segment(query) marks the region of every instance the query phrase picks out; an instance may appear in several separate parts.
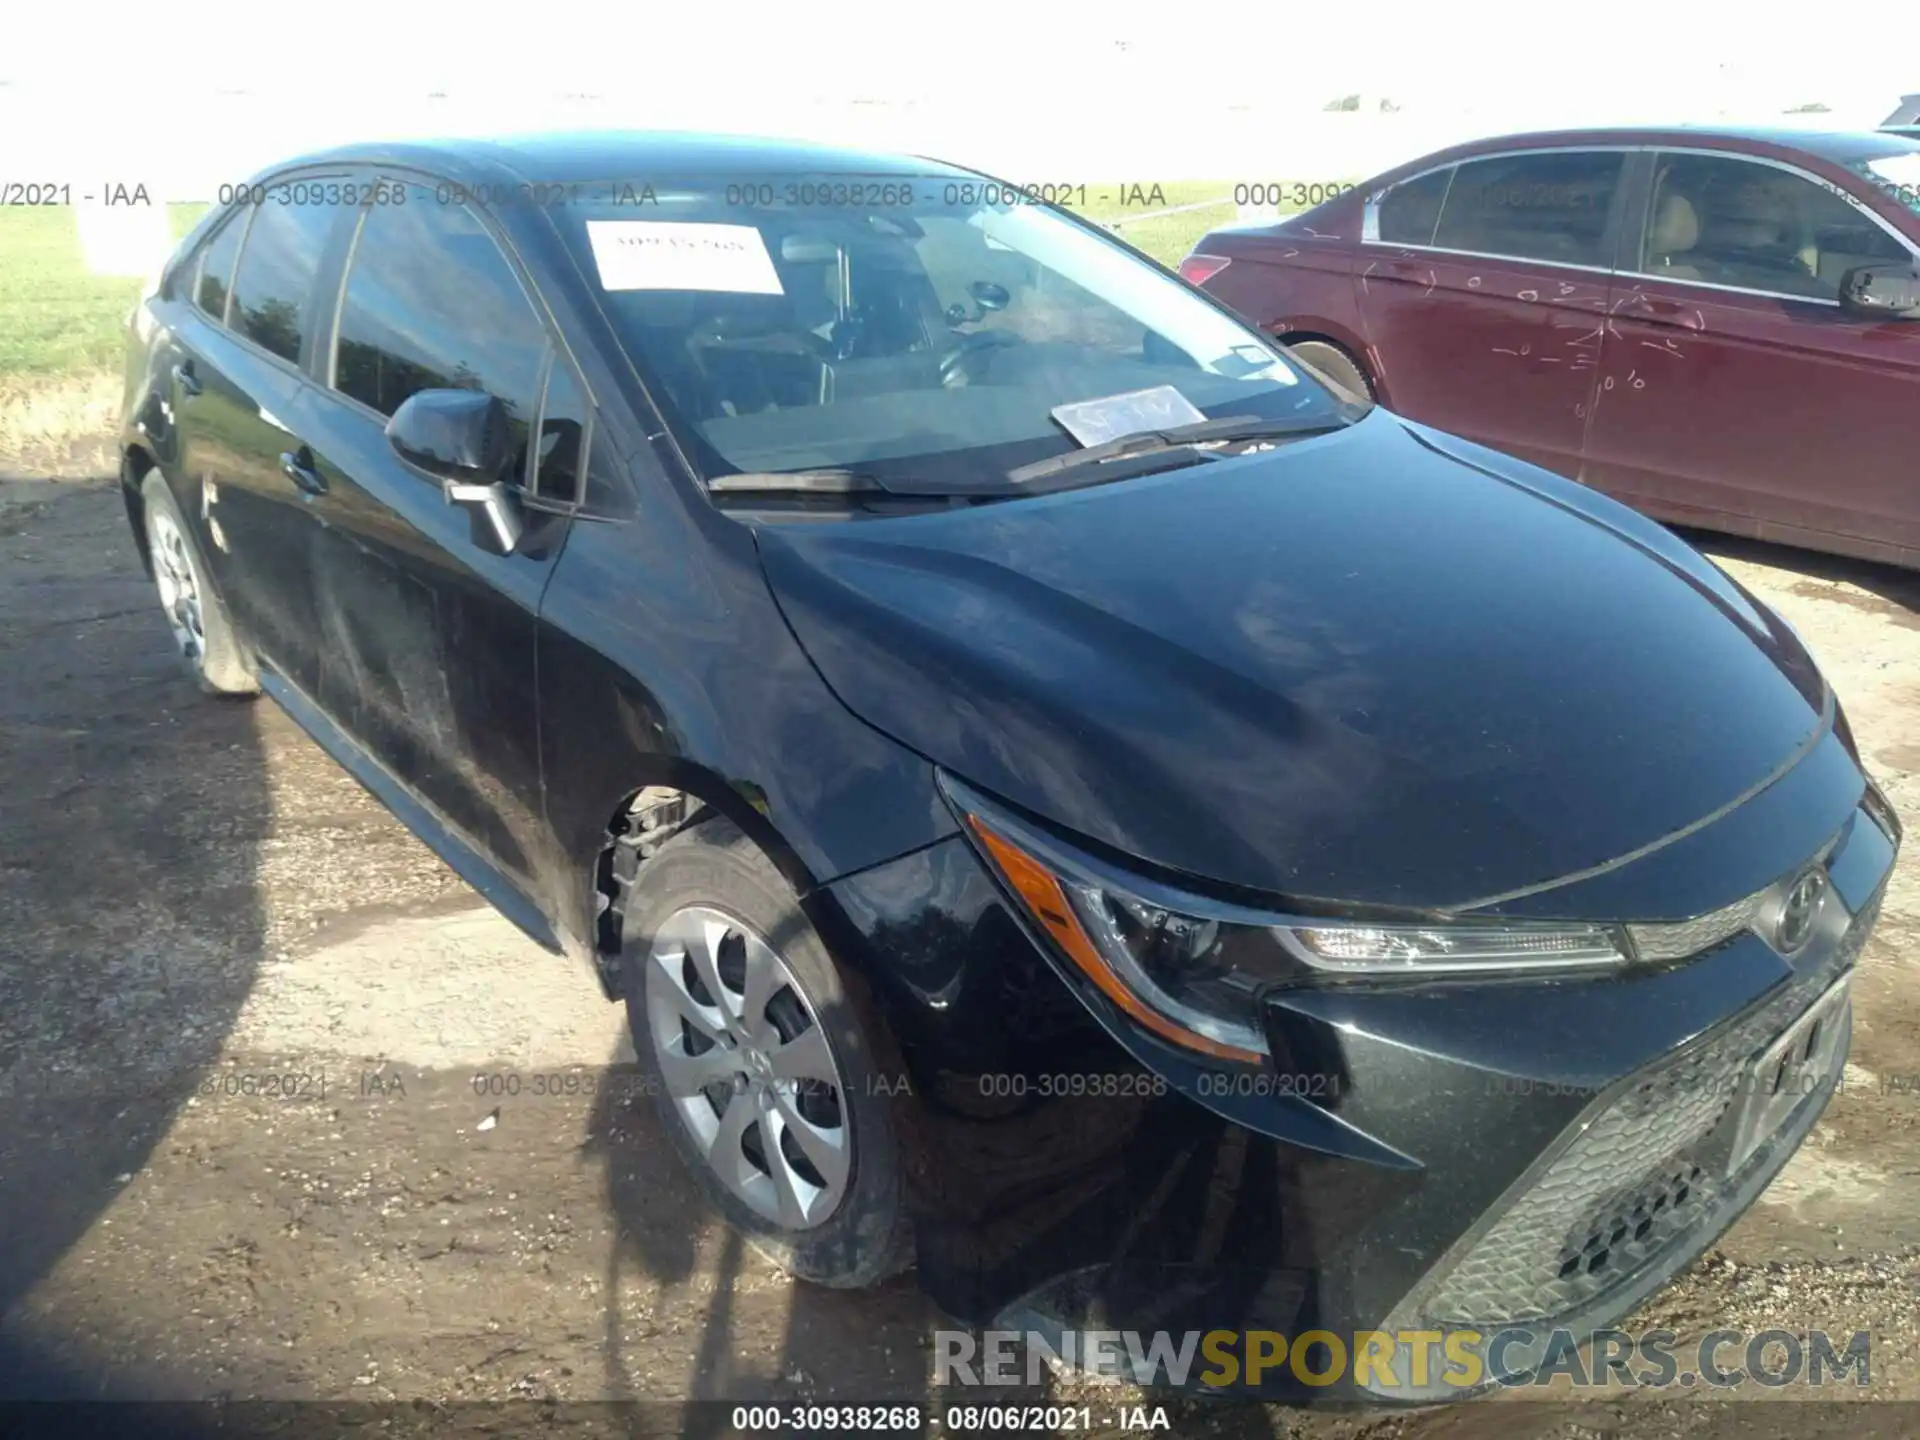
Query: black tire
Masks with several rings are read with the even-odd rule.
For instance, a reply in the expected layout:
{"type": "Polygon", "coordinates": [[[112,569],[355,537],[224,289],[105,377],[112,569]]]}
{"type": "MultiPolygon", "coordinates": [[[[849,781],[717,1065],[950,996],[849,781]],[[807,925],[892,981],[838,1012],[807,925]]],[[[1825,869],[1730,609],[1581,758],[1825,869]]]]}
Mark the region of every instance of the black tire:
{"type": "Polygon", "coordinates": [[[1287,350],[1320,376],[1349,392],[1359,401],[1371,401],[1376,398],[1373,385],[1362,367],[1346,350],[1329,342],[1314,340],[1303,340],[1296,342],[1285,342],[1287,350]]]}
{"type": "Polygon", "coordinates": [[[257,674],[236,637],[229,615],[212,582],[211,575],[194,537],[163,478],[157,471],[148,473],[140,487],[147,544],[157,575],[163,559],[154,553],[160,527],[171,526],[177,533],[197,591],[200,637],[190,644],[175,634],[176,651],[200,689],[212,695],[249,696],[259,693],[257,674]]]}
{"type": "Polygon", "coordinates": [[[847,983],[808,920],[786,878],[735,826],[717,816],[676,835],[643,863],[623,907],[621,985],[635,1051],[668,1133],[708,1204],[766,1257],[798,1277],[833,1288],[861,1288],[879,1283],[911,1265],[912,1239],[903,1171],[878,1054],[847,983]],[[849,1130],[850,1176],[835,1210],[809,1229],[790,1229],[748,1207],[719,1181],[669,1096],[649,1028],[645,973],[656,932],[669,917],[692,905],[711,908],[743,922],[769,942],[791,971],[832,1052],[844,1089],[843,1119],[849,1130]]]}

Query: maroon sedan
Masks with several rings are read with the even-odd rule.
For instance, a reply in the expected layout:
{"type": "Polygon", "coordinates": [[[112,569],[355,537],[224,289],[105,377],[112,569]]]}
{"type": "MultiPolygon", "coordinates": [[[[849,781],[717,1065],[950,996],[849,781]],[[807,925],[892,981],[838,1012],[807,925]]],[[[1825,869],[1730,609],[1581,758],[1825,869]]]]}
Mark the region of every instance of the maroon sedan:
{"type": "Polygon", "coordinates": [[[1401,413],[1579,479],[1662,519],[1920,568],[1920,323],[1920,164],[1920,141],[1889,134],[1677,129],[1543,133],[1474,142],[1416,160],[1277,225],[1226,227],[1203,238],[1180,272],[1290,345],[1313,366],[1401,413]]]}

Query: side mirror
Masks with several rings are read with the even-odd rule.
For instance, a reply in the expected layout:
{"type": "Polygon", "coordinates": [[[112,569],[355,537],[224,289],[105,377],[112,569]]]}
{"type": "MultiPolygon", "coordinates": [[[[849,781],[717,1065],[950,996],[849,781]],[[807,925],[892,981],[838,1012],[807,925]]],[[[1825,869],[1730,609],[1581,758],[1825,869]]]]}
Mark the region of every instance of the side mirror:
{"type": "Polygon", "coordinates": [[[969,285],[969,294],[982,312],[995,312],[1004,310],[1009,306],[1011,298],[1010,293],[1003,285],[978,279],[969,285]]]}
{"type": "Polygon", "coordinates": [[[487,484],[498,479],[509,461],[510,437],[506,409],[499,399],[485,392],[454,389],[430,389],[416,392],[401,405],[384,429],[392,448],[407,462],[440,478],[487,484]]]}
{"type": "Polygon", "coordinates": [[[1862,318],[1881,320],[1920,319],[1920,271],[1912,265],[1894,263],[1854,267],[1842,276],[1839,287],[1839,301],[1844,312],[1862,318]]]}
{"type": "Polygon", "coordinates": [[[474,541],[502,554],[512,554],[525,529],[517,497],[501,478],[513,455],[506,406],[496,397],[480,391],[445,389],[419,390],[400,406],[384,430],[393,449],[410,464],[440,479],[445,502],[473,508],[474,541]]]}

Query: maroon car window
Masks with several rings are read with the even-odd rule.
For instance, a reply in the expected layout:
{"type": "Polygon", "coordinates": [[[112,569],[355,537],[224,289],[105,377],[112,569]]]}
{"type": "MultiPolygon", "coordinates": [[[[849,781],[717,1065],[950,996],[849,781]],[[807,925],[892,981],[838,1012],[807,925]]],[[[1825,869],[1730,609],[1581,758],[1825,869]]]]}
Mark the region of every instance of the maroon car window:
{"type": "Polygon", "coordinates": [[[1424,246],[1432,244],[1436,225],[1454,171],[1454,167],[1444,167],[1396,185],[1382,197],[1378,209],[1377,238],[1383,242],[1424,246]]]}
{"type": "Polygon", "coordinates": [[[1840,277],[1856,266],[1909,259],[1907,247],[1832,189],[1776,166],[1734,157],[1679,154],[1660,156],[1640,252],[1640,271],[1667,278],[1815,299],[1837,300],[1840,277]]]}
{"type": "Polygon", "coordinates": [[[1560,151],[1501,156],[1460,164],[1447,193],[1432,243],[1441,248],[1499,256],[1605,268],[1612,265],[1606,242],[1609,211],[1625,158],[1620,151],[1560,151]]]}

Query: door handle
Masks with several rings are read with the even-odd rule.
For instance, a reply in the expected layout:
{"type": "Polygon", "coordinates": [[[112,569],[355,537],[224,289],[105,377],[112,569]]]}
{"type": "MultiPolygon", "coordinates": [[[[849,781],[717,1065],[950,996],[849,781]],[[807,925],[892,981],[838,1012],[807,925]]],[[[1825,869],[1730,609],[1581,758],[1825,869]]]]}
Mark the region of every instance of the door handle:
{"type": "Polygon", "coordinates": [[[1698,308],[1677,301],[1662,299],[1651,299],[1645,302],[1645,309],[1652,316],[1691,331],[1704,331],[1706,327],[1705,319],[1698,308]]]}
{"type": "Polygon", "coordinates": [[[298,452],[284,452],[279,456],[281,472],[307,495],[316,496],[326,494],[328,487],[327,482],[313,466],[313,460],[310,451],[304,447],[298,452]]]}
{"type": "Polygon", "coordinates": [[[172,371],[173,378],[184,396],[196,396],[202,393],[204,387],[196,375],[192,360],[185,360],[174,364],[172,371]]]}

